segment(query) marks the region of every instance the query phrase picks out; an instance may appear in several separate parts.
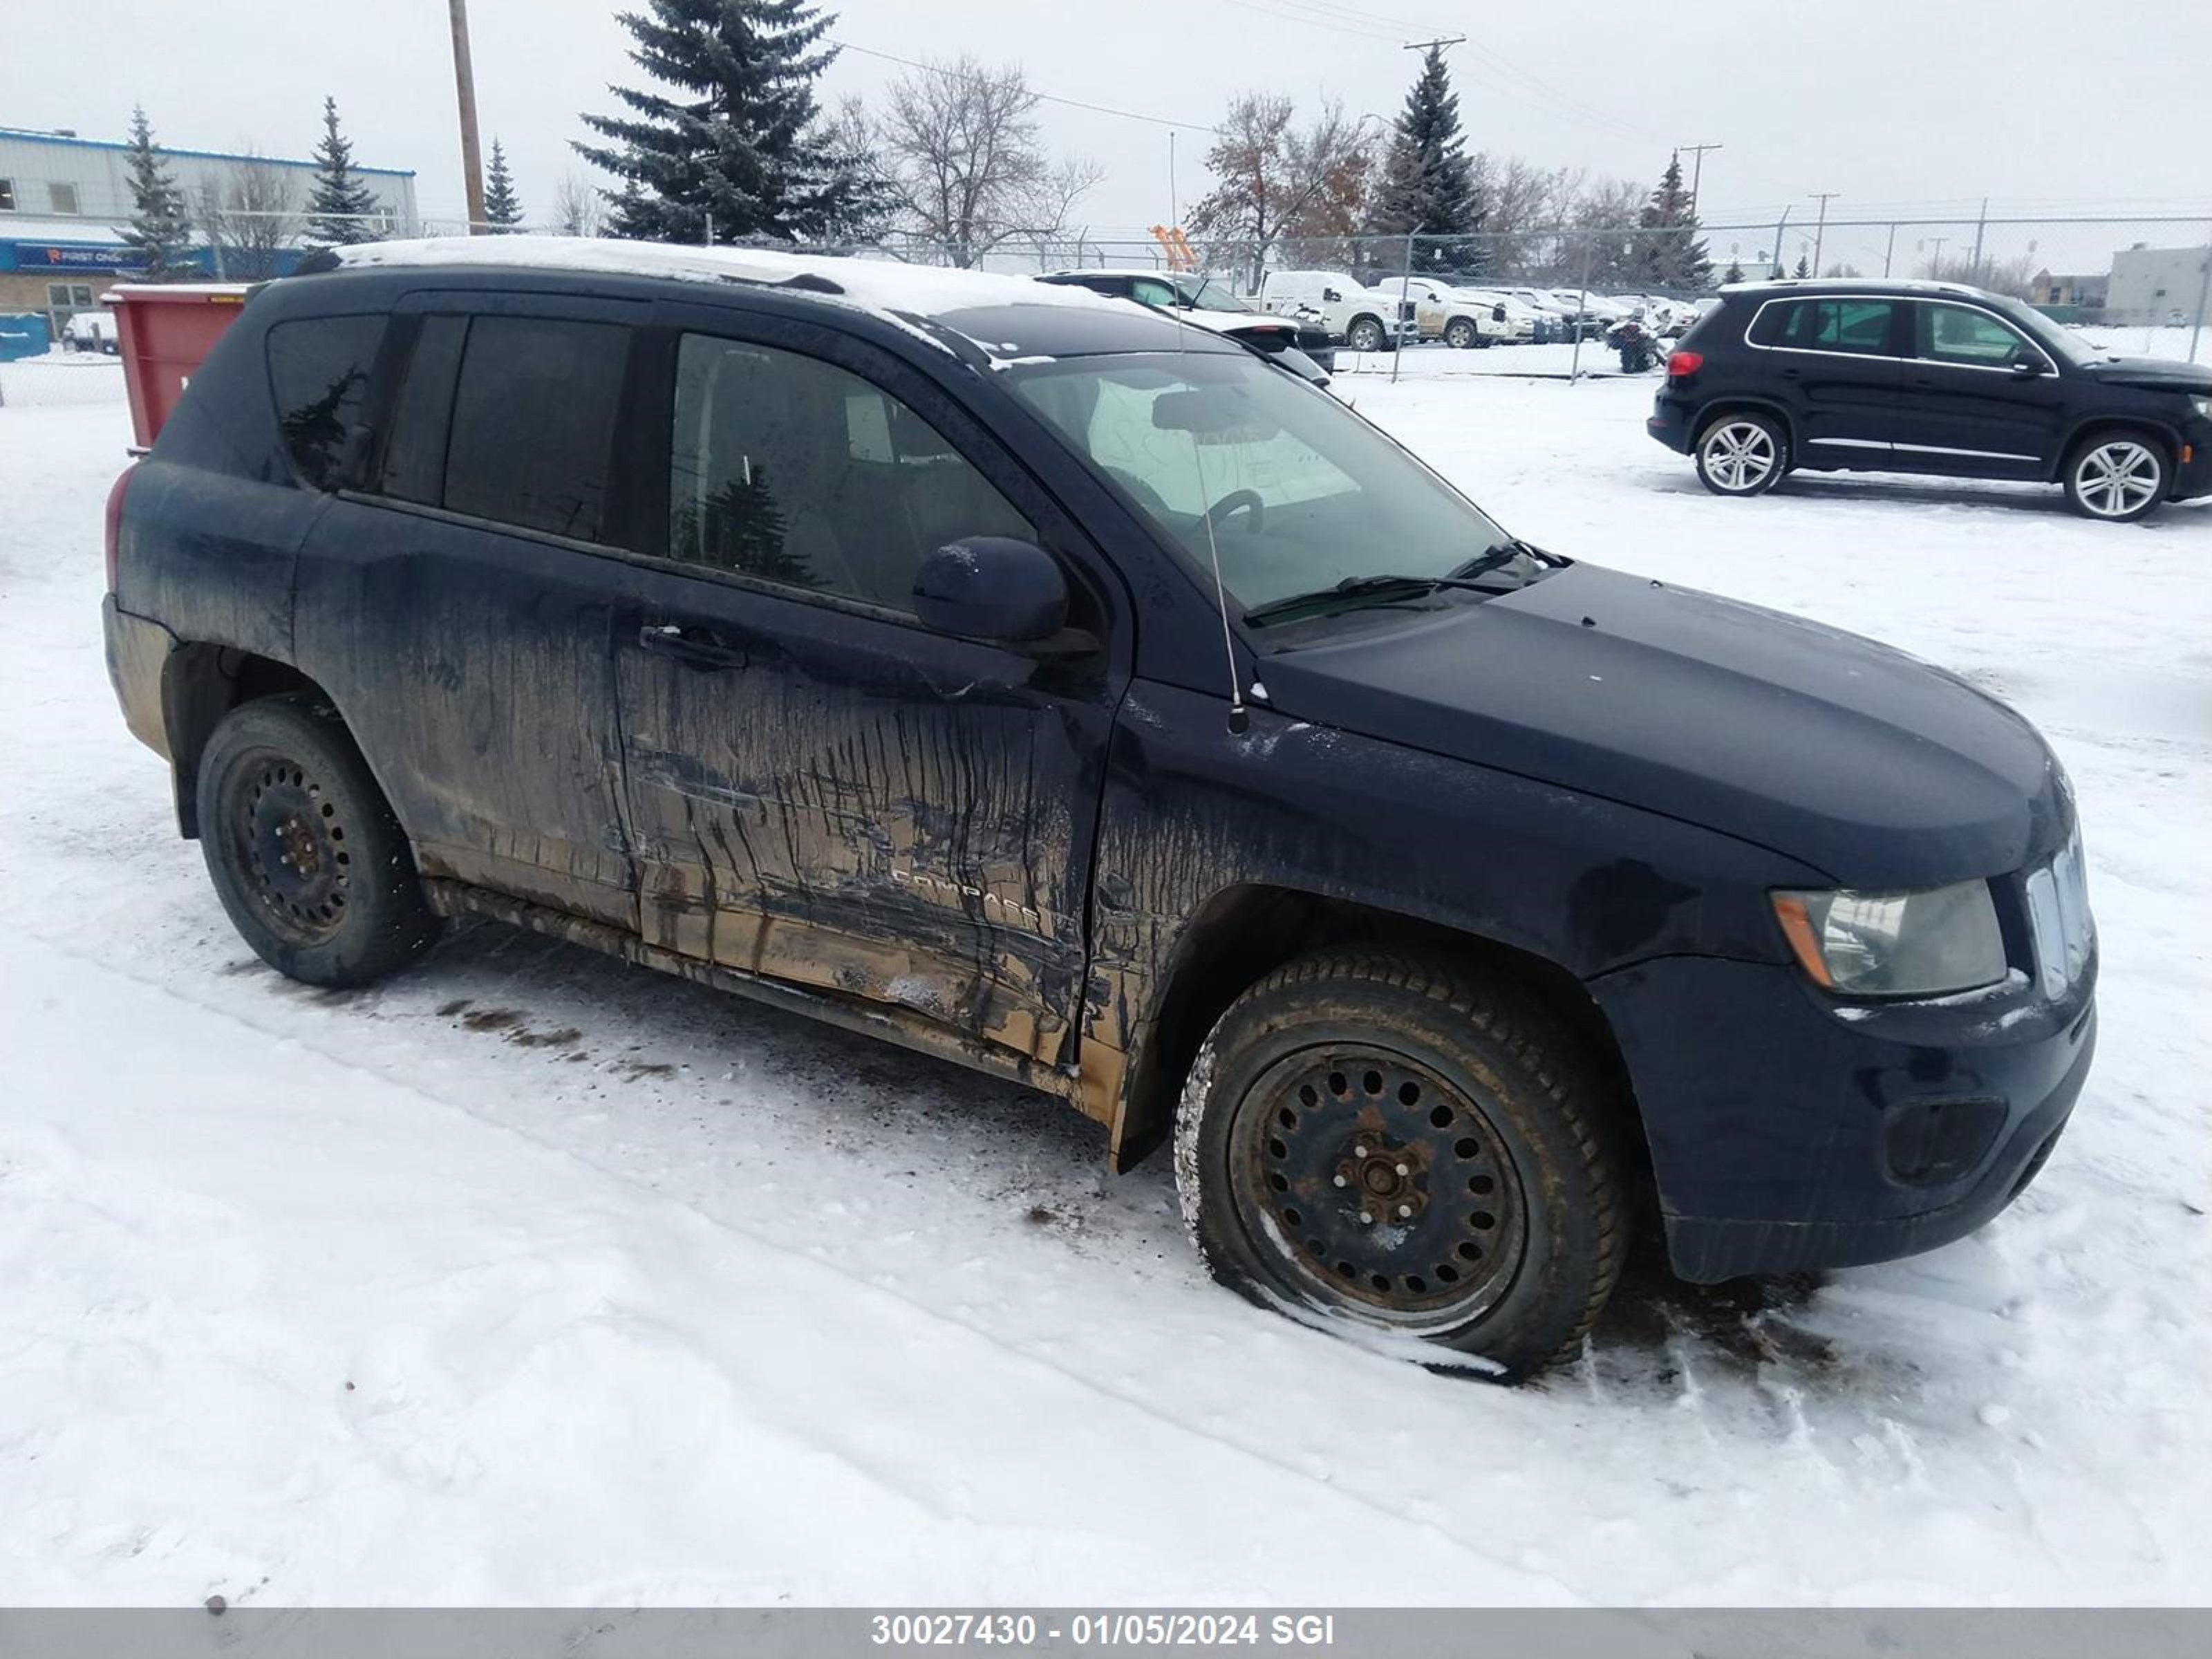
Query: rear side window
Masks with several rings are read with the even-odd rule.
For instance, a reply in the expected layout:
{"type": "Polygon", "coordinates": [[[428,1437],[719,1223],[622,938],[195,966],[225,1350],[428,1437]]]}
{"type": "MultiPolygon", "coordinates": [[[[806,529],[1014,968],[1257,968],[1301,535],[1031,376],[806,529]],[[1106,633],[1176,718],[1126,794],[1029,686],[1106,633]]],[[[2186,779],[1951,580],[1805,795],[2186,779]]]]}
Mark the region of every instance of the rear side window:
{"type": "Polygon", "coordinates": [[[271,387],[283,440],[302,477],[316,489],[333,489],[340,481],[349,444],[361,423],[369,378],[384,334],[385,319],[379,314],[295,319],[277,324],[268,331],[266,347],[271,387]]]}
{"type": "Polygon", "coordinates": [[[446,453],[459,362],[468,325],[465,317],[431,316],[422,324],[392,418],[392,434],[386,447],[380,481],[383,494],[434,507],[441,502],[446,453]]]}
{"type": "MultiPolygon", "coordinates": [[[[448,510],[591,542],[602,537],[616,422],[630,335],[622,325],[532,318],[477,317],[470,321],[452,399],[441,504],[448,510]]],[[[393,447],[411,441],[403,412],[394,427],[393,447]]]]}
{"type": "Polygon", "coordinates": [[[1753,344],[1850,354],[1887,355],[1894,304],[1887,299],[1830,298],[1770,302],[1755,319],[1748,337],[1753,344]]]}

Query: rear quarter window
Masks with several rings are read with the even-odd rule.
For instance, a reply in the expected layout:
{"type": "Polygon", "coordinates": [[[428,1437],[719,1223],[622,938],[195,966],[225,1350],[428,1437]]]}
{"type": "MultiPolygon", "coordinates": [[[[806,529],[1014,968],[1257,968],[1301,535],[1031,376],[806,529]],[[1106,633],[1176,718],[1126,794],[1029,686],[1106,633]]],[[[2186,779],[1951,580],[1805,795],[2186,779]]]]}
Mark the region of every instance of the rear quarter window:
{"type": "Polygon", "coordinates": [[[349,447],[362,422],[369,380],[386,325],[384,316],[366,314],[294,319],[276,324],[267,332],[266,347],[270,385],[283,444],[302,479],[315,489],[331,489],[340,483],[349,447]]]}

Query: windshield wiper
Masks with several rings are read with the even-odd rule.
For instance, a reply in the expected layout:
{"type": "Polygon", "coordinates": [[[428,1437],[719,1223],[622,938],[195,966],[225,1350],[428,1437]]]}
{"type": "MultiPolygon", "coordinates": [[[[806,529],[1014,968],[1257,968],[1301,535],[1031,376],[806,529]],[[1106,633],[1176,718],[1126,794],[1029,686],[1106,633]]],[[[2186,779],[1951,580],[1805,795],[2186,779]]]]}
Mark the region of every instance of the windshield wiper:
{"type": "Polygon", "coordinates": [[[1520,556],[1528,556],[1547,565],[1564,562],[1557,556],[1549,554],[1518,538],[1510,538],[1454,569],[1449,575],[1455,580],[1468,580],[1498,568],[1520,556]]]}
{"type": "Polygon", "coordinates": [[[1464,574],[1439,576],[1382,574],[1347,578],[1329,587],[1286,596],[1244,611],[1243,620],[1249,625],[1262,626],[1291,613],[1420,598],[1443,588],[1468,589],[1495,594],[1498,590],[1492,585],[1474,580],[1464,574]]]}

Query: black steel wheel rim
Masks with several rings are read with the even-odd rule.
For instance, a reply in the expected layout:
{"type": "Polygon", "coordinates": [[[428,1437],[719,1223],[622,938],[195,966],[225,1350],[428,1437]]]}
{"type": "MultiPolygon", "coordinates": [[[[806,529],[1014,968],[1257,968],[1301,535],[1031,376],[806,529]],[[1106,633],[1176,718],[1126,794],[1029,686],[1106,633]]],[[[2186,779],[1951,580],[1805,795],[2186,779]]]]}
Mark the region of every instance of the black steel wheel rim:
{"type": "Polygon", "coordinates": [[[270,750],[241,756],[227,779],[224,820],[238,869],[271,928],[291,944],[308,945],[327,942],[343,924],[349,896],[352,859],[344,822],[334,801],[313,772],[299,762],[270,750]]]}
{"type": "Polygon", "coordinates": [[[1239,1101],[1229,1134],[1231,1188],[1249,1241],[1288,1290],[1366,1321],[1410,1332],[1457,1328],[1488,1310],[1510,1290],[1527,1249],[1527,1206],[1520,1177],[1483,1102],[1425,1063],[1370,1044],[1304,1048],[1267,1066],[1239,1101]]]}

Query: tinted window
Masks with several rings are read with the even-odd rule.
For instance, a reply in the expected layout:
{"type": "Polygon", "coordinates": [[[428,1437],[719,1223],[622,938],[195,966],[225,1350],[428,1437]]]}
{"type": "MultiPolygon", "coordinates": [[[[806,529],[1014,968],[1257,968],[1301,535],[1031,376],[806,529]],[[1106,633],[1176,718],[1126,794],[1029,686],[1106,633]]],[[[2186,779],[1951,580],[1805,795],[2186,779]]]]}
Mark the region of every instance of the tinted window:
{"type": "Polygon", "coordinates": [[[338,480],[349,438],[361,423],[369,376],[383,336],[386,319],[378,314],[301,319],[275,325],[266,337],[270,375],[282,436],[303,477],[317,488],[333,488],[338,480]]]}
{"type": "Polygon", "coordinates": [[[380,486],[385,494],[428,505],[439,505],[442,496],[445,460],[457,373],[468,324],[465,318],[439,316],[427,318],[421,325],[392,418],[392,433],[386,449],[380,486]]]}
{"type": "Polygon", "coordinates": [[[1962,306],[1923,301],[1917,308],[1917,350],[1921,356],[1936,361],[1985,368],[2005,368],[2021,355],[2035,355],[2015,329],[1984,312],[1962,306]]]}
{"type": "Polygon", "coordinates": [[[524,318],[477,317],[470,324],[453,403],[443,500],[447,509],[585,540],[597,540],[602,531],[615,426],[630,331],[619,325],[524,318]]]}
{"type": "Polygon", "coordinates": [[[1758,318],[1750,337],[1754,343],[1822,351],[1887,355],[1893,302],[1886,299],[1833,298],[1781,301],[1769,304],[1758,318]]]}
{"type": "Polygon", "coordinates": [[[1037,540],[1036,531],[933,427],[882,389],[838,367],[796,354],[708,337],[686,336],[680,345],[672,428],[670,550],[673,558],[908,611],[915,573],[927,552],[966,535],[991,534],[1037,540]]]}

